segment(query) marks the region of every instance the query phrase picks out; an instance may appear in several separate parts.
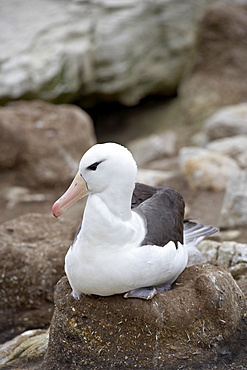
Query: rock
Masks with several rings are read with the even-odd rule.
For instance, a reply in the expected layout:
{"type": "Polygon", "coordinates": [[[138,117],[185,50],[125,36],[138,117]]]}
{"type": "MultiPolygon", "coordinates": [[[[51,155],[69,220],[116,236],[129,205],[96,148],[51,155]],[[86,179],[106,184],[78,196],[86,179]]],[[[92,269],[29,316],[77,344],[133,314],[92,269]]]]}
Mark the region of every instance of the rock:
{"type": "Polygon", "coordinates": [[[198,248],[204,257],[208,260],[217,260],[218,262],[222,262],[231,274],[247,298],[247,244],[234,242],[218,242],[211,240],[203,240],[198,246],[198,248]]]}
{"type": "Polygon", "coordinates": [[[224,241],[230,241],[237,240],[241,235],[241,231],[239,230],[226,230],[222,231],[219,231],[215,236],[214,234],[214,238],[215,240],[224,241]]]}
{"type": "MultiPolygon", "coordinates": [[[[198,21],[213,0],[189,1],[175,0],[171,2],[158,0],[146,1],[123,0],[119,1],[105,0],[84,1],[76,0],[63,0],[63,6],[55,0],[35,0],[34,6],[30,7],[30,0],[15,1],[1,0],[1,7],[0,80],[0,98],[2,102],[19,98],[42,99],[47,101],[70,102],[84,97],[84,102],[104,99],[118,101],[124,104],[133,105],[148,94],[161,93],[168,95],[175,93],[194,44],[198,21]]],[[[218,0],[217,3],[227,3],[223,0],[218,0]]]]}
{"type": "Polygon", "coordinates": [[[17,170],[17,177],[23,179],[26,184],[33,186],[52,186],[60,184],[68,185],[72,177],[77,170],[79,161],[84,152],[96,142],[91,119],[84,111],[77,107],[72,105],[61,105],[57,106],[41,101],[23,102],[13,103],[5,107],[0,108],[0,132],[3,131],[5,135],[0,135],[0,168],[5,169],[13,169],[17,170]]]}
{"type": "Polygon", "coordinates": [[[207,260],[216,260],[224,265],[228,270],[236,281],[239,286],[242,290],[247,298],[247,244],[227,241],[223,242],[218,242],[210,240],[203,240],[198,246],[198,248],[206,259],[207,260]]]}
{"type": "Polygon", "coordinates": [[[32,214],[27,214],[13,220],[8,221],[0,226],[0,252],[1,256],[0,265],[0,333],[1,331],[0,343],[27,329],[38,328],[43,328],[49,324],[53,311],[53,293],[55,285],[64,273],[64,258],[72,239],[78,225],[75,221],[63,220],[58,221],[50,215],[32,214]]]}
{"type": "Polygon", "coordinates": [[[241,6],[234,4],[221,4],[213,5],[204,15],[198,28],[197,42],[193,57],[183,82],[180,87],[179,94],[186,113],[192,121],[197,121],[207,117],[221,107],[226,105],[235,104],[246,101],[247,95],[247,87],[246,83],[247,65],[246,61],[247,57],[246,39],[247,29],[247,11],[246,2],[241,6]]]}
{"type": "Polygon", "coordinates": [[[235,253],[232,260],[232,265],[235,265],[241,263],[247,263],[247,244],[239,243],[237,243],[235,249],[235,253]]]}
{"type": "Polygon", "coordinates": [[[221,243],[218,249],[218,251],[217,260],[225,266],[228,267],[232,265],[232,261],[233,257],[236,252],[235,247],[236,247],[236,243],[234,242],[224,242],[222,243],[221,243]]]}
{"type": "Polygon", "coordinates": [[[177,155],[174,157],[168,158],[164,158],[158,159],[148,163],[148,168],[151,169],[165,171],[169,171],[174,170],[179,172],[180,173],[179,167],[179,163],[177,155]]]}
{"type": "Polygon", "coordinates": [[[185,147],[180,150],[179,155],[180,167],[183,174],[189,185],[193,189],[206,189],[216,191],[224,190],[229,180],[237,174],[239,170],[239,168],[236,162],[228,156],[202,148],[192,147],[185,147]]]}
{"type": "Polygon", "coordinates": [[[10,186],[10,187],[3,189],[3,198],[8,201],[7,202],[6,208],[9,209],[13,209],[17,205],[20,203],[28,203],[33,202],[31,203],[37,202],[52,201],[52,197],[50,195],[39,193],[31,193],[30,189],[24,187],[16,186],[10,186]]]}
{"type": "Polygon", "coordinates": [[[30,362],[36,362],[39,358],[43,357],[47,349],[48,345],[49,334],[49,330],[34,329],[36,330],[30,330],[23,333],[9,341],[1,345],[0,346],[0,355],[1,353],[0,362],[0,368],[6,368],[6,366],[10,366],[12,368],[15,363],[17,363],[17,368],[20,368],[20,361],[27,362],[30,367],[30,362]]]}
{"type": "Polygon", "coordinates": [[[247,278],[247,263],[245,262],[241,262],[231,267],[230,268],[229,270],[235,280],[237,280],[237,282],[242,278],[247,278]]]}
{"type": "Polygon", "coordinates": [[[244,276],[240,276],[240,277],[237,282],[241,289],[244,293],[247,298],[247,279],[245,274],[244,276]]]}
{"type": "Polygon", "coordinates": [[[229,106],[222,108],[217,111],[210,117],[206,120],[203,129],[207,137],[207,141],[228,137],[239,135],[247,135],[247,103],[242,103],[235,105],[229,106]]]}
{"type": "MultiPolygon", "coordinates": [[[[221,153],[222,154],[226,155],[234,159],[238,164],[240,168],[247,168],[247,135],[236,135],[236,136],[228,138],[224,138],[212,141],[206,145],[206,149],[221,153]]],[[[247,124],[247,119],[246,121],[246,126],[247,124]]]]}
{"type": "MultiPolygon", "coordinates": [[[[210,261],[217,260],[218,254],[218,250],[220,246],[220,243],[213,240],[207,239],[202,241],[201,241],[197,247],[203,255],[205,257],[206,261],[210,261]]],[[[227,266],[224,267],[228,267],[228,264],[227,266]]]]}
{"type": "Polygon", "coordinates": [[[167,183],[172,180],[182,175],[181,174],[179,168],[177,156],[175,157],[158,159],[148,163],[144,168],[138,168],[137,182],[140,182],[148,184],[152,186],[162,186],[167,187],[167,183]]]}
{"type": "Polygon", "coordinates": [[[40,369],[62,369],[67,367],[71,369],[86,368],[106,369],[113,368],[123,369],[128,368],[150,369],[159,368],[168,368],[172,370],[180,368],[194,368],[207,369],[211,366],[223,367],[227,363],[236,365],[238,359],[241,364],[245,364],[246,332],[246,323],[244,317],[246,309],[246,301],[243,294],[229,273],[220,265],[216,263],[208,263],[201,265],[189,267],[181,274],[173,290],[166,292],[160,292],[152,301],[144,301],[136,299],[124,299],[122,295],[107,297],[86,296],[77,301],[71,295],[71,289],[66,278],[62,278],[56,287],[55,296],[55,310],[51,324],[48,350],[40,369]]]}
{"type": "Polygon", "coordinates": [[[177,171],[164,171],[158,170],[146,169],[138,168],[137,182],[145,183],[152,186],[164,186],[165,183],[169,180],[177,176],[177,171]]]}
{"type": "Polygon", "coordinates": [[[200,131],[190,137],[190,144],[194,146],[205,147],[208,142],[207,136],[204,131],[200,131]]]}
{"type": "MultiPolygon", "coordinates": [[[[198,248],[204,257],[208,260],[216,260],[222,264],[227,268],[229,268],[229,270],[232,275],[237,281],[243,277],[247,278],[247,244],[227,241],[223,242],[218,242],[210,240],[203,240],[198,246],[198,248]]],[[[247,296],[247,290],[246,293],[247,296]]]]}
{"type": "Polygon", "coordinates": [[[216,260],[228,268],[229,267],[234,266],[239,263],[247,263],[247,244],[235,242],[236,241],[229,241],[219,242],[212,240],[207,239],[199,243],[198,248],[201,252],[206,258],[208,260],[216,260]]]}
{"type": "Polygon", "coordinates": [[[127,144],[128,149],[131,151],[136,161],[138,166],[142,166],[152,161],[159,159],[163,157],[170,157],[176,155],[176,148],[177,136],[175,132],[169,131],[157,134],[153,134],[145,138],[136,139],[132,141],[127,144]]]}
{"type": "Polygon", "coordinates": [[[226,228],[231,228],[239,226],[246,226],[247,222],[247,170],[243,170],[236,175],[228,182],[224,199],[220,215],[220,220],[219,222],[221,227],[226,228]]]}

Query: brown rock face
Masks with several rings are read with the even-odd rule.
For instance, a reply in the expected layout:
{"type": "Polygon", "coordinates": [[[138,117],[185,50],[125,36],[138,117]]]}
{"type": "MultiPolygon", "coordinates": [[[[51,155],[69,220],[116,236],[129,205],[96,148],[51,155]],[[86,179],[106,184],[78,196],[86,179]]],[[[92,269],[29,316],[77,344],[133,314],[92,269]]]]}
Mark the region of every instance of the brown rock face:
{"type": "Polygon", "coordinates": [[[26,185],[37,186],[53,186],[58,183],[67,185],[77,170],[79,160],[85,151],[95,143],[95,139],[92,122],[89,116],[81,109],[72,105],[54,105],[41,101],[21,102],[12,103],[5,107],[0,108],[0,169],[15,169],[26,185]]]}
{"type": "Polygon", "coordinates": [[[186,368],[206,368],[210,364],[217,364],[218,368],[223,364],[230,363],[245,350],[246,332],[239,330],[246,325],[243,318],[246,308],[246,302],[243,294],[229,273],[220,265],[213,262],[187,268],[180,276],[173,290],[166,292],[160,292],[152,301],[144,301],[136,299],[124,299],[122,295],[107,297],[86,296],[77,301],[71,296],[71,289],[66,278],[62,278],[58,284],[55,293],[55,310],[51,325],[49,347],[41,369],[82,369],[87,368],[108,369],[113,368],[117,369],[134,368],[144,369],[167,368],[171,369],[186,368]]]}
{"type": "Polygon", "coordinates": [[[0,334],[0,343],[27,329],[48,326],[53,312],[53,294],[55,285],[64,273],[64,257],[71,242],[76,228],[75,222],[67,220],[65,222],[56,220],[50,215],[28,214],[0,225],[0,334]]]}

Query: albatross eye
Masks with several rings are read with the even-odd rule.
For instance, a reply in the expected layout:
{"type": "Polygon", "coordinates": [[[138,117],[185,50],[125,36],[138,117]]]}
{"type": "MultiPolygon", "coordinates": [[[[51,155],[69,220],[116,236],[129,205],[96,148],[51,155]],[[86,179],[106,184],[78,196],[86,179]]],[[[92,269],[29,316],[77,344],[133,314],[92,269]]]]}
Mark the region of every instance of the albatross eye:
{"type": "Polygon", "coordinates": [[[101,162],[96,162],[87,167],[88,171],[89,170],[95,171],[96,170],[98,166],[101,162]]]}

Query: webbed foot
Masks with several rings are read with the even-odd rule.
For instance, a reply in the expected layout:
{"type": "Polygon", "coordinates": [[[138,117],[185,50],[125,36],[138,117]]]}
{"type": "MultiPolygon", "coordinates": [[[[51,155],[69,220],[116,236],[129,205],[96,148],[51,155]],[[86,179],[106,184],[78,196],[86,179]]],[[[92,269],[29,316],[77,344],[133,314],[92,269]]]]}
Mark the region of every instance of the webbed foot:
{"type": "Polygon", "coordinates": [[[166,283],[167,284],[162,284],[158,286],[155,286],[155,289],[158,291],[168,291],[172,289],[172,284],[166,283]]]}
{"type": "Polygon", "coordinates": [[[124,298],[137,298],[141,299],[150,300],[156,295],[157,291],[155,288],[156,287],[143,287],[145,288],[140,288],[132,290],[124,294],[124,298]]]}
{"type": "Polygon", "coordinates": [[[79,300],[80,300],[81,296],[82,295],[75,292],[73,290],[71,294],[72,295],[74,299],[79,300]]]}

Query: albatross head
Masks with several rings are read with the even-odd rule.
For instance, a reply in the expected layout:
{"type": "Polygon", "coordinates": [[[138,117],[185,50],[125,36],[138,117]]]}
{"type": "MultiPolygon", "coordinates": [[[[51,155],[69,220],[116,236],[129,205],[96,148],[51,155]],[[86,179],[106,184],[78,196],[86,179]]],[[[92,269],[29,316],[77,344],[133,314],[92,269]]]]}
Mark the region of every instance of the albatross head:
{"type": "Polygon", "coordinates": [[[105,143],[103,144],[97,144],[90,148],[83,156],[79,165],[79,170],[67,191],[55,202],[52,208],[52,212],[55,217],[59,217],[67,209],[78,200],[84,196],[90,194],[99,194],[103,201],[107,202],[111,198],[111,202],[126,201],[129,207],[129,205],[136,181],[137,169],[136,163],[128,149],[116,143],[105,143]]]}

